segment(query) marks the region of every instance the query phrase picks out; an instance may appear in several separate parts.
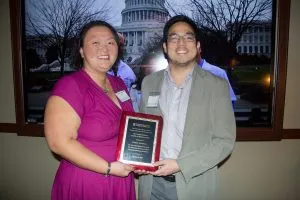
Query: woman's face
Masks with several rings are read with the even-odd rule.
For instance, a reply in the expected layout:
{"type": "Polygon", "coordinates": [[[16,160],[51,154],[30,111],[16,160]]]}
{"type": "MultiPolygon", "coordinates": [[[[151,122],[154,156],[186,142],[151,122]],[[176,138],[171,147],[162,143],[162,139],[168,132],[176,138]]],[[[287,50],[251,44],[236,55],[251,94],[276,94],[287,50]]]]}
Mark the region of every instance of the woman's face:
{"type": "Polygon", "coordinates": [[[117,58],[118,54],[118,46],[113,34],[110,29],[104,26],[95,26],[88,30],[83,40],[83,47],[80,48],[80,54],[83,59],[84,63],[84,68],[91,72],[97,72],[106,73],[112,66],[115,62],[117,58]]]}

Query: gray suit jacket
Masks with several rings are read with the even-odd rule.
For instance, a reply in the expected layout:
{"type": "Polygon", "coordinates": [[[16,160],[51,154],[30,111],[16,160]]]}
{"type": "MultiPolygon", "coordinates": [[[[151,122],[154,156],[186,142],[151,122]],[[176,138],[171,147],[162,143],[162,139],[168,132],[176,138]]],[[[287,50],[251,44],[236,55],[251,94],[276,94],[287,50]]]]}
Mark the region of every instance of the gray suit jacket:
{"type": "MultiPolygon", "coordinates": [[[[236,135],[236,129],[235,120],[229,93],[228,83],[224,80],[209,73],[203,70],[199,67],[195,67],[192,76],[193,77],[190,95],[188,105],[182,147],[179,155],[177,161],[181,170],[180,172],[176,173],[176,184],[178,199],[180,200],[217,199],[216,193],[217,183],[217,171],[218,165],[227,157],[231,154],[234,146],[236,135]]],[[[159,107],[147,107],[148,96],[160,94],[161,87],[164,76],[163,70],[145,77],[142,86],[142,98],[140,108],[140,112],[149,114],[162,115],[159,107]]],[[[144,200],[149,200],[151,195],[152,185],[152,175],[142,175],[139,179],[139,199],[144,200]]]]}

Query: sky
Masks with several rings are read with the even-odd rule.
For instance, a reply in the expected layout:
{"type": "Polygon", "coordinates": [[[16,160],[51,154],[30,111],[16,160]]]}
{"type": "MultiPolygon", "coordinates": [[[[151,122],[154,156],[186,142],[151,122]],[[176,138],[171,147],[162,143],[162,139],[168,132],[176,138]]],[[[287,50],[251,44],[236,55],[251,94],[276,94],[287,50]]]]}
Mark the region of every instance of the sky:
{"type": "MultiPolygon", "coordinates": [[[[112,8],[112,15],[111,13],[112,18],[108,21],[115,26],[120,26],[122,18],[121,15],[122,10],[125,8],[125,0],[96,0],[96,7],[97,5],[100,7],[106,4],[112,8]]],[[[181,11],[186,13],[189,9],[187,5],[187,0],[167,0],[165,1],[172,5],[172,7],[178,11],[181,11]]],[[[265,0],[260,0],[263,1],[265,0]]]]}
{"type": "MultiPolygon", "coordinates": [[[[110,19],[105,19],[114,26],[120,26],[122,21],[121,11],[125,8],[125,0],[95,0],[94,9],[100,9],[105,5],[110,8],[111,8],[111,12],[109,14],[110,19]]],[[[173,9],[174,9],[178,12],[182,11],[182,13],[186,13],[191,16],[191,11],[189,11],[189,9],[188,5],[186,5],[188,1],[186,0],[164,0],[169,3],[164,3],[168,11],[172,10],[168,8],[168,5],[171,5],[173,9]]],[[[40,1],[41,0],[25,0],[25,3],[29,10],[31,6],[29,6],[28,2],[32,2],[34,4],[40,1]]],[[[49,0],[43,0],[45,1],[52,2],[49,0]]],[[[84,1],[90,1],[88,0],[81,0],[84,1]]],[[[264,0],[258,0],[261,1],[266,1],[264,0]]],[[[172,12],[171,15],[172,17],[172,12]]]]}
{"type": "MultiPolygon", "coordinates": [[[[110,19],[106,20],[108,22],[114,26],[120,26],[122,22],[122,18],[121,13],[122,11],[125,7],[125,0],[95,0],[94,7],[96,9],[100,9],[105,5],[111,8],[111,13],[109,13],[109,15],[110,19]]],[[[34,13],[35,8],[31,6],[40,3],[41,0],[24,0],[26,9],[32,13],[34,13]]],[[[173,8],[180,9],[184,8],[183,3],[184,5],[184,1],[180,0],[165,0],[171,3],[173,8]]],[[[50,0],[42,0],[46,3],[50,3],[52,1],[50,0]]],[[[85,1],[90,1],[88,0],[82,0],[85,1]]],[[[53,0],[55,1],[57,0],[53,0]]]]}
{"type": "MultiPolygon", "coordinates": [[[[97,0],[95,4],[97,4],[95,5],[101,7],[105,4],[106,4],[112,8],[112,15],[111,13],[112,18],[108,21],[115,26],[120,26],[121,24],[122,18],[121,13],[122,11],[125,7],[125,0],[97,0]]],[[[168,2],[172,3],[172,5],[174,8],[181,9],[184,7],[184,2],[186,1],[178,0],[168,0],[168,2]]]]}
{"type": "Polygon", "coordinates": [[[96,0],[96,6],[102,7],[105,3],[106,5],[112,8],[112,12],[111,14],[112,18],[108,21],[115,26],[120,26],[121,24],[122,18],[121,13],[122,11],[125,7],[125,0],[96,0]]]}

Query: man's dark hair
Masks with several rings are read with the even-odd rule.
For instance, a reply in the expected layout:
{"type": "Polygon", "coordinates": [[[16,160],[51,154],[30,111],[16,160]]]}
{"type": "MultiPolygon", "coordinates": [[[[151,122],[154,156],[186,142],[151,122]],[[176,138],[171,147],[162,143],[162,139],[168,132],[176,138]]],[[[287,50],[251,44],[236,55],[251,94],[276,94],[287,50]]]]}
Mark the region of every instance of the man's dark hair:
{"type": "MultiPolygon", "coordinates": [[[[185,15],[177,15],[169,19],[166,23],[164,27],[163,33],[162,44],[165,43],[167,43],[169,29],[176,23],[179,22],[183,22],[189,24],[193,30],[195,35],[196,42],[200,41],[199,33],[198,28],[195,22],[187,16],[185,15]]],[[[164,56],[167,60],[168,59],[168,55],[164,52],[164,56]]]]}
{"type": "Polygon", "coordinates": [[[184,22],[190,25],[193,30],[195,34],[195,37],[197,42],[200,41],[198,28],[195,22],[187,16],[185,15],[177,15],[169,19],[166,23],[164,27],[163,33],[163,37],[162,41],[163,43],[167,42],[169,29],[176,23],[179,22],[184,22]]]}
{"type": "Polygon", "coordinates": [[[111,31],[118,46],[118,55],[116,60],[112,67],[112,69],[116,75],[118,69],[117,68],[120,60],[122,56],[122,52],[121,48],[120,41],[117,31],[113,28],[113,26],[106,22],[101,20],[97,20],[95,21],[91,21],[83,26],[81,30],[78,35],[77,40],[77,48],[75,48],[75,53],[74,60],[73,62],[76,68],[82,68],[83,66],[83,59],[80,54],[80,48],[83,47],[84,43],[84,40],[87,33],[91,28],[101,26],[107,27],[111,31]]]}

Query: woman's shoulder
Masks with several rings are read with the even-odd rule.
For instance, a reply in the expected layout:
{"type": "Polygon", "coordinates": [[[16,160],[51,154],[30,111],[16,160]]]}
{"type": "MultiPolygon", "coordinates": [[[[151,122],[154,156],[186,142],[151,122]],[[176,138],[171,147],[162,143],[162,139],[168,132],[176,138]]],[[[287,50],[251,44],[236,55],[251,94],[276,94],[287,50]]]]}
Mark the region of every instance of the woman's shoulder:
{"type": "Polygon", "coordinates": [[[81,116],[83,112],[83,105],[85,93],[84,86],[86,81],[80,71],[79,71],[66,75],[59,79],[57,83],[55,85],[51,93],[51,96],[56,96],[60,97],[65,100],[68,104],[72,106],[74,110],[78,113],[79,116],[81,116]]]}
{"type": "Polygon", "coordinates": [[[82,91],[87,86],[87,82],[84,77],[81,70],[74,72],[70,74],[65,75],[59,79],[55,85],[54,90],[58,90],[56,89],[63,90],[74,90],[78,89],[82,91]]]}

